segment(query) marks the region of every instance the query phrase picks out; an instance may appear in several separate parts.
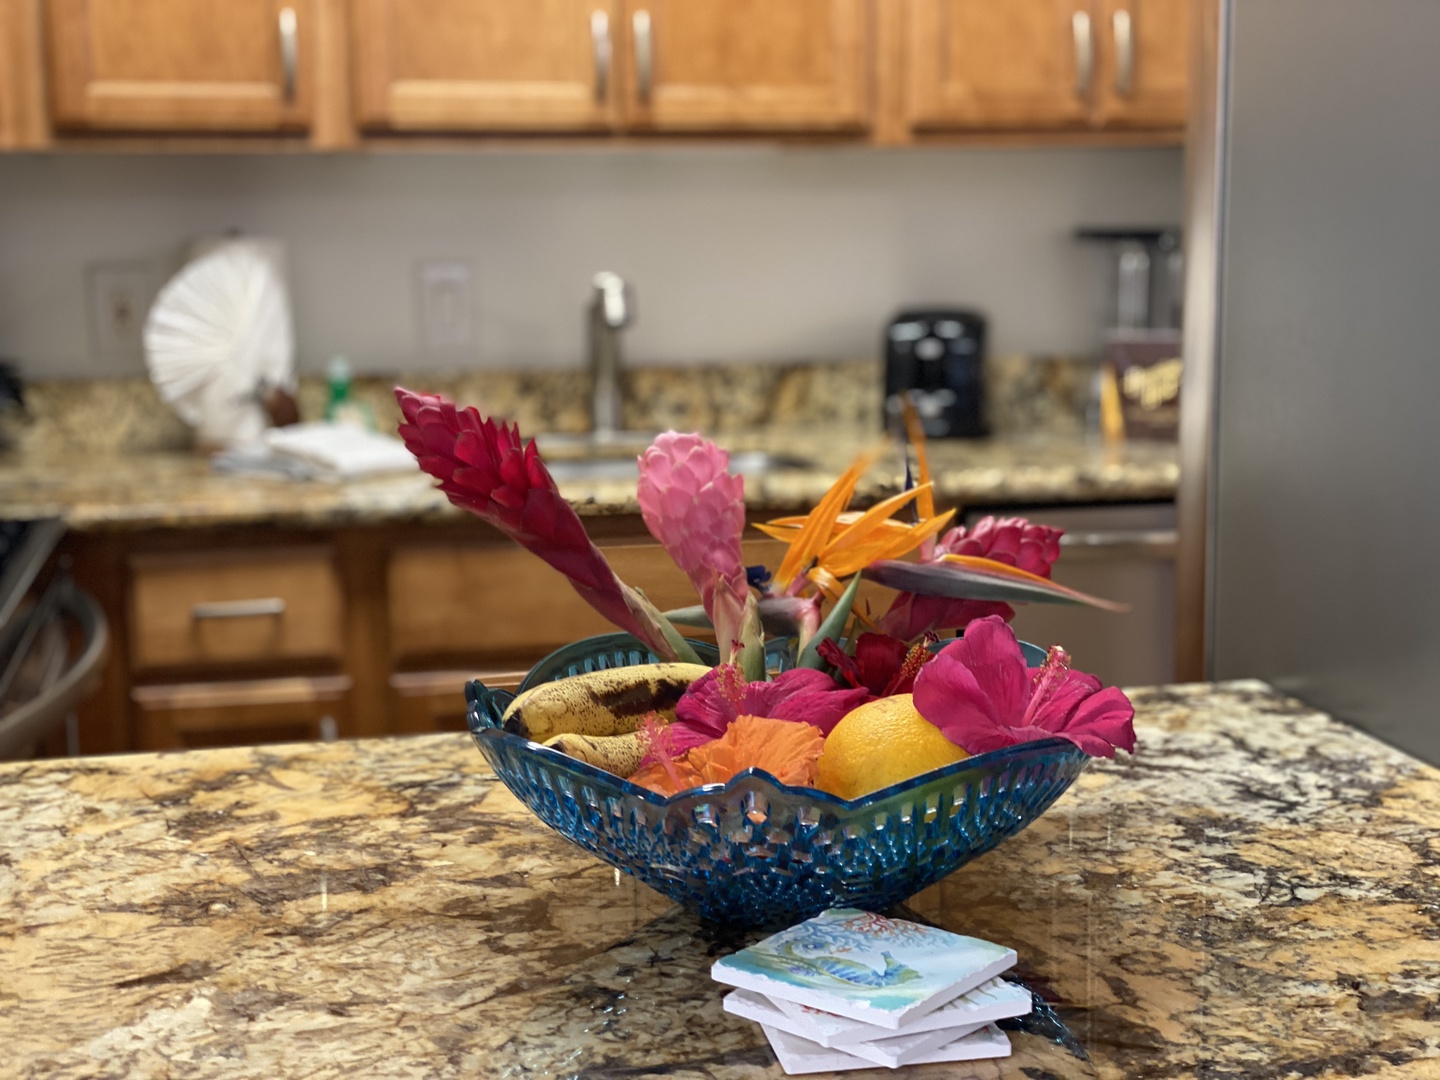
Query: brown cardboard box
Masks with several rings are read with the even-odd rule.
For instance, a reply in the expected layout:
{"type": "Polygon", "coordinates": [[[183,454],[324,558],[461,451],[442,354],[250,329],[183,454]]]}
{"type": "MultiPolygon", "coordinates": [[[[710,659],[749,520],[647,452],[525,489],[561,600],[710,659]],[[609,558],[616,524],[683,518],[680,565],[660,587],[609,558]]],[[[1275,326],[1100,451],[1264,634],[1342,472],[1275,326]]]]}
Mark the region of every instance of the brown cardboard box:
{"type": "Polygon", "coordinates": [[[1180,331],[1175,330],[1116,330],[1106,336],[1105,363],[1114,373],[1121,403],[1126,438],[1175,440],[1178,434],[1180,385],[1182,368],[1180,331]]]}

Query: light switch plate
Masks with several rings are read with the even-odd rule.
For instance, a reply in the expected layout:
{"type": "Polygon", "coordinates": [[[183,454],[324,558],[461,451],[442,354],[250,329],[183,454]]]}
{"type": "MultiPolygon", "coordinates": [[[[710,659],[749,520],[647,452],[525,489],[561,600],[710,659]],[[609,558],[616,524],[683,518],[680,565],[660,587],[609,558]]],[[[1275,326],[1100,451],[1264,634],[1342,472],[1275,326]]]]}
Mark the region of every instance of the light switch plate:
{"type": "Polygon", "coordinates": [[[474,295],[473,272],[470,262],[458,260],[425,260],[417,265],[417,301],[420,341],[423,352],[449,354],[470,349],[474,343],[474,295]]]}
{"type": "Polygon", "coordinates": [[[143,331],[145,320],[156,293],[155,277],[150,263],[142,260],[91,263],[85,270],[85,297],[91,352],[95,358],[106,361],[143,361],[143,331]]]}

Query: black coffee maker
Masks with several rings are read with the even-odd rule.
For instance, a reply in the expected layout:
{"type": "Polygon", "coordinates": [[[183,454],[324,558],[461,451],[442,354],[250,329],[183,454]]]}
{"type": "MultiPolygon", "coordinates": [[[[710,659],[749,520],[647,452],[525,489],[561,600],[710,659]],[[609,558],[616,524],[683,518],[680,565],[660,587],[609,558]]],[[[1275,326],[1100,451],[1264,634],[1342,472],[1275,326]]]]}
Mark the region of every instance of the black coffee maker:
{"type": "Polygon", "coordinates": [[[986,331],[985,319],[977,313],[967,310],[930,308],[901,312],[888,325],[885,336],[885,383],[886,423],[893,431],[899,423],[902,394],[910,391],[927,438],[979,438],[988,434],[985,417],[984,368],[986,331]]]}

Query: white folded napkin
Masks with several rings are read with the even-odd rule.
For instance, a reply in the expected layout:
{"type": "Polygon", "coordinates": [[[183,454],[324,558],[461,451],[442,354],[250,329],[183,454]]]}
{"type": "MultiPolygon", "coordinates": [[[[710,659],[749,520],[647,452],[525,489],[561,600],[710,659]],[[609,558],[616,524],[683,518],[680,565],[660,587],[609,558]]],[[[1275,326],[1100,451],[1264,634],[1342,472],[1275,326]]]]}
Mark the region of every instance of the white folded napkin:
{"type": "Polygon", "coordinates": [[[268,429],[260,441],[228,449],[211,459],[216,471],[278,475],[301,479],[352,480],[380,474],[418,471],[417,462],[399,439],[351,425],[315,422],[268,429]]]}

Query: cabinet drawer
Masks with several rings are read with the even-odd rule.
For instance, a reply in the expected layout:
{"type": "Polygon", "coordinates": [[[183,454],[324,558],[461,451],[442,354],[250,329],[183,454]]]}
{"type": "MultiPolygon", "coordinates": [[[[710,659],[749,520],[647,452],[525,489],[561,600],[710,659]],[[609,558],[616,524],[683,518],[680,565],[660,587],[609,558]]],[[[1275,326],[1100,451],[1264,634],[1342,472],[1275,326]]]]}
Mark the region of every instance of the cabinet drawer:
{"type": "Polygon", "coordinates": [[[342,647],[342,593],[329,548],[308,548],[258,553],[214,552],[190,555],[136,556],[131,559],[131,649],[133,663],[140,669],[288,659],[339,658],[342,647]]]}
{"type": "MultiPolygon", "coordinates": [[[[469,547],[454,545],[411,548],[396,552],[390,564],[389,585],[393,655],[400,657],[469,655],[534,659],[558,646],[583,637],[615,629],[576,594],[564,577],[533,555],[516,547],[469,547]]],[[[698,603],[698,598],[688,580],[656,543],[605,545],[605,555],[621,580],[640,589],[662,610],[698,603]]],[[[745,561],[775,566],[783,546],[774,540],[745,541],[745,561]]]]}
{"type": "Polygon", "coordinates": [[[346,731],[346,701],[352,681],[343,676],[313,678],[266,679],[253,681],[136,687],[131,694],[137,712],[139,749],[153,750],[295,741],[332,740],[346,731]]]}

